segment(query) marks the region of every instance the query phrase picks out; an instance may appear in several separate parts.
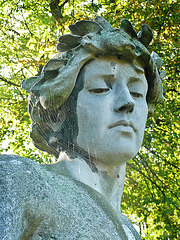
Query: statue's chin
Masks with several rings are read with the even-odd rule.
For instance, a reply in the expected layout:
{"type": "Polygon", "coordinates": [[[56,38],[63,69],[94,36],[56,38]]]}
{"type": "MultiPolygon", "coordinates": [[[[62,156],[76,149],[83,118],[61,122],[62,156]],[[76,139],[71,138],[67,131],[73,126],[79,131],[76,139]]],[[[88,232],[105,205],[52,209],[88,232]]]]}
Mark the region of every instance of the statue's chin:
{"type": "Polygon", "coordinates": [[[120,154],[116,153],[118,154],[113,154],[109,155],[111,154],[103,155],[103,154],[97,158],[95,160],[95,164],[99,163],[107,165],[116,166],[120,165],[132,159],[136,154],[137,153],[132,154],[128,153],[122,153],[120,154]]]}
{"type": "MultiPolygon", "coordinates": [[[[135,157],[139,150],[139,146],[138,148],[133,147],[129,148],[120,148],[116,150],[112,148],[101,149],[100,146],[98,148],[94,148],[81,146],[80,148],[85,152],[87,156],[89,156],[94,163],[96,165],[101,164],[110,166],[117,166],[122,164],[130,160],[134,157],[135,157]]],[[[85,156],[81,156],[82,158],[85,156]]]]}
{"type": "Polygon", "coordinates": [[[86,134],[85,137],[80,131],[77,137],[77,145],[91,156],[96,163],[101,163],[109,165],[119,165],[128,161],[135,157],[139,150],[141,146],[143,138],[143,134],[139,134],[139,132],[134,132],[126,134],[122,133],[122,131],[116,131],[116,128],[114,131],[110,129],[106,131],[106,135],[105,133],[102,138],[102,134],[96,135],[95,134],[91,136],[90,136],[86,134]]]}

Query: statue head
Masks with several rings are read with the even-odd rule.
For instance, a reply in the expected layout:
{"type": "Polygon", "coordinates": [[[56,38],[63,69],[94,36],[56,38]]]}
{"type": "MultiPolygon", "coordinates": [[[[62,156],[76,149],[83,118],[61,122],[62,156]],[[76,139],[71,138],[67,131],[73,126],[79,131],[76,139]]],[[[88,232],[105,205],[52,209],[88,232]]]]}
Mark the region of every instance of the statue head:
{"type": "MultiPolygon", "coordinates": [[[[99,158],[101,152],[108,148],[108,144],[112,143],[112,152],[117,150],[117,154],[124,154],[118,151],[118,147],[115,143],[118,137],[118,133],[114,131],[118,125],[122,141],[120,144],[126,152],[130,151],[132,142],[129,141],[132,131],[136,133],[133,140],[134,148],[128,157],[123,157],[129,159],[135,155],[139,149],[142,142],[146,119],[148,114],[152,114],[156,105],[162,98],[162,88],[161,79],[163,74],[159,70],[162,64],[162,61],[155,52],[151,53],[146,49],[152,39],[152,31],[147,25],[143,25],[140,32],[137,34],[129,21],[125,19],[121,21],[121,25],[119,29],[114,29],[107,21],[100,17],[96,17],[94,21],[81,21],[69,26],[71,33],[60,37],[57,46],[58,54],[45,65],[40,76],[35,76],[22,82],[22,87],[30,92],[29,101],[29,111],[32,121],[32,125],[31,136],[36,147],[58,157],[61,151],[65,151],[72,156],[79,154],[87,158],[99,158]],[[103,127],[110,130],[114,138],[114,143],[110,135],[103,130],[103,127]],[[98,145],[99,149],[99,154],[94,147],[98,145]],[[121,111],[121,118],[117,117],[121,111]],[[129,118],[129,114],[133,116],[133,119],[129,118]],[[111,111],[115,113],[111,117],[111,111]],[[134,122],[138,122],[137,126],[134,122]]],[[[106,155],[111,154],[109,151],[106,155]]]]}

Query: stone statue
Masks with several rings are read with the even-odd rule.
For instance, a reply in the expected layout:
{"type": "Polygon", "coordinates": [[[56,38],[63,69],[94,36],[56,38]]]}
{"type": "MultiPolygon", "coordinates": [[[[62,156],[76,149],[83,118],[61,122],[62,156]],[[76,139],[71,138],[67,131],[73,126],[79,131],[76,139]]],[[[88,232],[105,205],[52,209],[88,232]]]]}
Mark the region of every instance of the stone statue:
{"type": "Polygon", "coordinates": [[[133,240],[141,238],[128,219],[120,212],[120,206],[125,176],[126,162],[136,155],[142,143],[147,116],[152,113],[156,104],[162,97],[162,90],[161,79],[163,74],[159,69],[163,63],[156,53],[149,54],[147,47],[152,39],[152,31],[147,25],[143,25],[141,31],[137,34],[128,20],[122,20],[120,29],[114,29],[107,21],[100,17],[96,17],[94,21],[81,21],[69,26],[71,33],[60,37],[57,47],[59,53],[45,65],[40,76],[36,76],[23,81],[22,87],[29,91],[29,111],[32,121],[32,129],[30,134],[36,147],[53,155],[58,159],[55,164],[40,165],[33,161],[22,157],[5,155],[1,155],[0,168],[0,235],[2,240],[47,240],[54,239],[58,240],[85,239],[133,240]]]}

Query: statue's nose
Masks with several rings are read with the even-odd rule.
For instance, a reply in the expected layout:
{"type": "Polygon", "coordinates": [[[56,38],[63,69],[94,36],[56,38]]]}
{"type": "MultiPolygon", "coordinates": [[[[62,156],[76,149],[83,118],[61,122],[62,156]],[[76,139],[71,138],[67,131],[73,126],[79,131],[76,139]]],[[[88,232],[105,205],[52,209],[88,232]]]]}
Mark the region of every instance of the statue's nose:
{"type": "Polygon", "coordinates": [[[124,112],[129,113],[133,112],[135,104],[134,100],[131,95],[129,91],[124,89],[124,90],[121,91],[115,100],[114,105],[114,111],[117,112],[124,112]]]}

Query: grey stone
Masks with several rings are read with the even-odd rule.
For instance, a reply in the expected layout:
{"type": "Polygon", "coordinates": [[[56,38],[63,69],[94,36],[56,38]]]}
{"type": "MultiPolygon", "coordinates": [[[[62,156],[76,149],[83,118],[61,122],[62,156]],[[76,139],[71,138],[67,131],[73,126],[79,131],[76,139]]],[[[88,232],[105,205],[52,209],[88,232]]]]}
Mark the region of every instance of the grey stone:
{"type": "Polygon", "coordinates": [[[28,239],[33,240],[46,240],[55,239],[59,240],[90,239],[105,239],[114,240],[127,239],[121,224],[125,225],[136,235],[137,235],[129,221],[123,216],[118,216],[106,201],[101,194],[84,184],[72,178],[69,174],[63,162],[51,165],[40,165],[26,158],[9,155],[0,155],[0,182],[1,186],[0,203],[0,231],[1,239],[12,240],[28,239]]]}
{"type": "Polygon", "coordinates": [[[128,19],[123,20],[119,29],[114,29],[107,21],[100,17],[96,17],[94,21],[82,21],[70,26],[71,34],[60,37],[57,48],[60,52],[45,65],[40,76],[33,77],[23,81],[22,87],[29,91],[29,111],[32,121],[32,127],[30,135],[36,147],[53,155],[57,158],[57,163],[48,165],[40,165],[28,159],[17,156],[5,155],[0,155],[0,235],[3,240],[48,240],[52,239],[61,240],[82,239],[139,240],[140,236],[126,217],[122,215],[120,207],[124,184],[126,166],[126,162],[136,155],[142,143],[148,113],[152,113],[156,104],[161,100],[163,91],[161,80],[164,73],[160,72],[162,61],[157,54],[148,52],[147,47],[152,38],[152,30],[144,24],[138,36],[128,19]]]}

